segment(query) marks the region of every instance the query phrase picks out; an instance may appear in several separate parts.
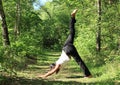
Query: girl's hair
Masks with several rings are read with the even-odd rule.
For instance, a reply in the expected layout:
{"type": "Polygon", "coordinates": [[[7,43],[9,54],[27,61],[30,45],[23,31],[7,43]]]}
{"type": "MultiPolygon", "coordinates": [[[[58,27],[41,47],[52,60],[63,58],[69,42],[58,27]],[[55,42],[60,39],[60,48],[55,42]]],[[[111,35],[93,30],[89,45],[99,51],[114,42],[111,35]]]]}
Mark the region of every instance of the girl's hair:
{"type": "Polygon", "coordinates": [[[50,70],[54,68],[55,67],[55,63],[52,63],[50,66],[50,70]]]}
{"type": "MultiPolygon", "coordinates": [[[[50,66],[50,70],[54,68],[56,64],[54,63],[53,62],[50,66]]],[[[58,68],[56,71],[56,75],[58,73],[60,69],[58,68]]]]}

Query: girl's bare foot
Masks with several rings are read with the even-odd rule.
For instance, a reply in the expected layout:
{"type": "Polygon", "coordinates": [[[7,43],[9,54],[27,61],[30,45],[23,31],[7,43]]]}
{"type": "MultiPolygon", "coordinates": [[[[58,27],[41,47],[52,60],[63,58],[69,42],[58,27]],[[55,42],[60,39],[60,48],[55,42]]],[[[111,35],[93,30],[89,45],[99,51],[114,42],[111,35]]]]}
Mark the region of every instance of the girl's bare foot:
{"type": "Polygon", "coordinates": [[[78,9],[77,9],[73,10],[73,12],[71,14],[72,17],[75,17],[76,12],[77,14],[78,9]]]}

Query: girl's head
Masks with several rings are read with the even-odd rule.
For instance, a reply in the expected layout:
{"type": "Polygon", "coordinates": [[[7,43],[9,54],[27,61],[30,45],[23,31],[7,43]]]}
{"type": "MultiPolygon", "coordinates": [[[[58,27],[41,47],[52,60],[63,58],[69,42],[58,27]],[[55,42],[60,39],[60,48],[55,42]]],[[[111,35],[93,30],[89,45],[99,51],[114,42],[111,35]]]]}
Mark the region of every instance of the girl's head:
{"type": "Polygon", "coordinates": [[[56,67],[54,66],[57,64],[53,63],[50,65],[50,70],[56,67]]]}
{"type": "MultiPolygon", "coordinates": [[[[50,65],[50,70],[54,69],[56,65],[57,64],[53,63],[50,65]]],[[[59,72],[60,68],[59,68],[56,70],[56,74],[59,72]]]]}

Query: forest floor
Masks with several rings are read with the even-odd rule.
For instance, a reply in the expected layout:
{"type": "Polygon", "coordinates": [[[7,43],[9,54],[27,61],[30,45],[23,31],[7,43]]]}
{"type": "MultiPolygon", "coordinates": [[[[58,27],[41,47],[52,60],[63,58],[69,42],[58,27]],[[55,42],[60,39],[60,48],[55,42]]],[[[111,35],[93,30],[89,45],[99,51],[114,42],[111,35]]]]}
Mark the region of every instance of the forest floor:
{"type": "Polygon", "coordinates": [[[3,85],[120,85],[120,81],[119,80],[115,80],[113,76],[112,78],[112,74],[111,76],[106,74],[107,75],[103,76],[97,75],[97,72],[99,69],[96,68],[96,72],[96,73],[94,72],[93,71],[95,71],[95,68],[94,67],[90,67],[89,67],[91,71],[91,73],[92,71],[93,73],[93,77],[91,78],[85,78],[83,77],[83,73],[80,69],[79,67],[73,59],[71,61],[64,65],[64,69],[63,67],[58,74],[54,74],[45,79],[38,78],[38,75],[46,73],[49,69],[49,65],[57,60],[60,54],[59,52],[50,52],[52,53],[48,53],[40,55],[40,58],[43,57],[45,58],[41,59],[39,59],[37,64],[28,65],[27,69],[22,71],[17,72],[17,77],[13,78],[7,78],[6,82],[0,83],[3,85]],[[94,70],[93,69],[91,68],[94,68],[94,70]],[[8,83],[9,82],[11,83],[8,83]]]}

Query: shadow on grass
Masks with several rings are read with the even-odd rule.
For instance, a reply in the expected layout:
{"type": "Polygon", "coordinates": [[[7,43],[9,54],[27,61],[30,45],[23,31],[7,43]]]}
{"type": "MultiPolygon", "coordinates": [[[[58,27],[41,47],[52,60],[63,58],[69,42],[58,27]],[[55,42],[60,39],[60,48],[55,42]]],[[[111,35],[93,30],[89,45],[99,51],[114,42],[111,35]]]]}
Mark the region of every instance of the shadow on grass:
{"type": "MultiPolygon", "coordinates": [[[[99,82],[91,83],[89,82],[85,83],[73,81],[60,81],[50,80],[44,79],[46,80],[40,79],[35,79],[37,78],[33,79],[21,78],[6,78],[2,81],[0,81],[0,85],[119,85],[120,83],[115,83],[110,81],[104,82],[99,82]]],[[[80,77],[82,76],[77,76],[80,77]]]]}
{"type": "Polygon", "coordinates": [[[60,56],[60,53],[42,53],[39,55],[44,56],[60,56]]]}
{"type": "Polygon", "coordinates": [[[39,65],[43,65],[47,64],[46,65],[50,63],[45,63],[47,62],[45,61],[53,62],[57,60],[59,58],[60,54],[55,53],[57,54],[52,53],[54,54],[50,53],[52,54],[48,53],[50,54],[46,53],[41,53],[43,54],[39,54],[41,55],[37,57],[37,61],[39,61],[39,65]]]}
{"type": "Polygon", "coordinates": [[[84,78],[84,76],[68,76],[70,77],[65,77],[69,79],[70,78],[75,78],[73,79],[78,78],[84,78]]]}

